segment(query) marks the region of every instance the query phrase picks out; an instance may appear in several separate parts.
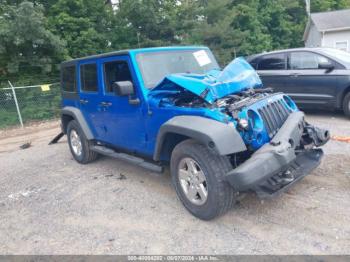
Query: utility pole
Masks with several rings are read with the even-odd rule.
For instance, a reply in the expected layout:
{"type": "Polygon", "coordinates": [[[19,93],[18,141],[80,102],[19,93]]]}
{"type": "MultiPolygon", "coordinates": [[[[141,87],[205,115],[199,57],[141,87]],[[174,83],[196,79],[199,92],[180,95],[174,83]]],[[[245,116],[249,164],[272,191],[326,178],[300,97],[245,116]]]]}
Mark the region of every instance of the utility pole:
{"type": "Polygon", "coordinates": [[[305,0],[306,4],[306,11],[308,16],[310,16],[311,10],[310,12],[311,8],[311,0],[305,0]]]}
{"type": "Polygon", "coordinates": [[[140,49],[140,34],[141,33],[137,32],[137,36],[138,46],[140,49]]]}

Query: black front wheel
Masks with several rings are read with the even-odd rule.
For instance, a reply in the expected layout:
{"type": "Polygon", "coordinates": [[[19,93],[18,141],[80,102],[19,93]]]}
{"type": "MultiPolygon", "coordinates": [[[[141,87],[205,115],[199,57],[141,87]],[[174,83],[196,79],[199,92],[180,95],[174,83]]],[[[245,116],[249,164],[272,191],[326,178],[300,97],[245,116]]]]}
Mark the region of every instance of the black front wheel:
{"type": "Polygon", "coordinates": [[[346,94],[343,100],[343,108],[344,114],[348,117],[350,117],[350,92],[346,94]]]}
{"type": "Polygon", "coordinates": [[[172,152],[170,169],[171,168],[172,181],[179,198],[188,211],[198,218],[205,220],[209,220],[214,218],[227,212],[234,202],[234,192],[231,186],[223,180],[224,176],[232,167],[228,158],[224,156],[220,156],[210,151],[208,148],[194,140],[185,140],[177,145],[172,152]]]}
{"type": "Polygon", "coordinates": [[[71,152],[73,156],[76,161],[82,164],[86,164],[93,161],[98,157],[98,153],[95,152],[90,149],[92,142],[88,140],[87,139],[80,126],[77,121],[73,120],[71,121],[70,121],[67,127],[67,135],[69,147],[71,152]]]}

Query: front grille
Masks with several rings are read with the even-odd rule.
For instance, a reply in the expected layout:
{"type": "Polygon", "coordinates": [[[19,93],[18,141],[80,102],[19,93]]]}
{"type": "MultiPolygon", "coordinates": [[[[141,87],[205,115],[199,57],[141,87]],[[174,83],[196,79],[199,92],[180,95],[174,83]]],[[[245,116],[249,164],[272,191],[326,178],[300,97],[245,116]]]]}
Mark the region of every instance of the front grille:
{"type": "Polygon", "coordinates": [[[279,99],[279,100],[271,102],[264,106],[259,109],[258,110],[263,120],[270,138],[271,138],[276,134],[288,117],[291,112],[290,109],[286,108],[285,103],[283,99],[279,99]]]}

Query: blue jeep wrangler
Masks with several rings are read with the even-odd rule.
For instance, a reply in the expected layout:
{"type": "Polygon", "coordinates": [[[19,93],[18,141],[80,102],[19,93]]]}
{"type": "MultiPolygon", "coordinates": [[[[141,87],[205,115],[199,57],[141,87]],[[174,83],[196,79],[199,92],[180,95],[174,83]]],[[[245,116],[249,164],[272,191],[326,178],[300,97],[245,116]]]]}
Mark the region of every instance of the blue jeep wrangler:
{"type": "Polygon", "coordinates": [[[101,154],[125,160],[156,172],[162,172],[164,166],[169,164],[173,183],[179,198],[185,207],[195,216],[201,219],[208,220],[226,212],[234,203],[240,192],[251,190],[256,192],[259,197],[271,197],[287,189],[318,166],[323,155],[322,150],[316,148],[328,142],[329,132],[310,125],[304,119],[304,115],[290,98],[282,93],[272,93],[269,88],[263,88],[260,79],[252,67],[242,58],[235,59],[222,71],[208,47],[173,47],[149,48],[114,52],[67,61],[61,64],[62,107],[61,116],[63,133],[67,134],[69,147],[74,158],[80,163],[85,164],[94,160],[101,154]]]}

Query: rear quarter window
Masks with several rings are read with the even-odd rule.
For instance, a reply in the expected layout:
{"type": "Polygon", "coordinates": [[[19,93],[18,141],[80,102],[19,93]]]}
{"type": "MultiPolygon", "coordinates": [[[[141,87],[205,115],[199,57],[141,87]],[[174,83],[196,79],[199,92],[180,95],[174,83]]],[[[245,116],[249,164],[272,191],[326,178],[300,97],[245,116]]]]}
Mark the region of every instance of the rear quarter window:
{"type": "Polygon", "coordinates": [[[61,72],[61,86],[63,91],[70,92],[76,92],[76,69],[75,65],[70,65],[72,66],[66,66],[62,67],[61,72]]]}

